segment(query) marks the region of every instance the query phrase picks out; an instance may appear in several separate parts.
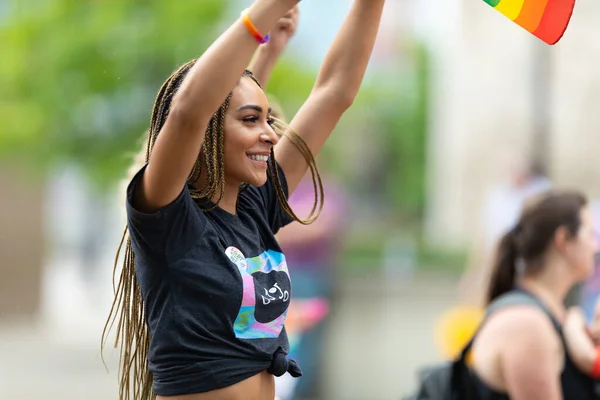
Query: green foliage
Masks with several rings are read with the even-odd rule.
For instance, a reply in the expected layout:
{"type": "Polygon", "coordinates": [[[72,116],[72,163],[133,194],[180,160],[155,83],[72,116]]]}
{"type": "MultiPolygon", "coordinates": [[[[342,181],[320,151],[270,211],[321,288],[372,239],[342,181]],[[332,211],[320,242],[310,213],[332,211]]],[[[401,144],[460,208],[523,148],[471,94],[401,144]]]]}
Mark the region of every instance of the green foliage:
{"type": "MultiPolygon", "coordinates": [[[[384,261],[385,243],[389,238],[390,232],[380,231],[370,231],[366,235],[364,231],[359,231],[348,237],[339,264],[341,273],[352,275],[362,275],[371,276],[382,269],[384,261]]],[[[467,253],[462,249],[454,249],[434,247],[427,244],[424,240],[416,238],[414,243],[416,248],[415,259],[416,269],[423,271],[442,271],[451,274],[460,275],[464,270],[467,263],[467,253]]]]}
{"type": "MultiPolygon", "coordinates": [[[[358,140],[360,144],[357,159],[362,163],[374,163],[376,167],[366,167],[372,170],[368,176],[363,176],[355,182],[350,182],[357,191],[376,191],[382,193],[380,205],[386,209],[378,209],[379,214],[390,215],[389,224],[394,227],[400,222],[404,229],[415,228],[419,225],[425,209],[426,187],[426,158],[429,97],[428,55],[426,49],[416,41],[408,45],[411,51],[398,51],[399,57],[404,62],[376,71],[363,86],[351,113],[341,122],[340,128],[345,131],[331,139],[331,144],[336,144],[338,149],[348,145],[349,140],[358,140]],[[366,148],[367,158],[363,158],[362,145],[366,148]],[[357,131],[353,135],[349,134],[351,130],[357,131]],[[372,150],[373,142],[376,148],[372,150]]],[[[347,160],[337,158],[347,170],[347,163],[355,162],[354,157],[347,160]]]]}
{"type": "Polygon", "coordinates": [[[316,72],[299,67],[297,63],[295,63],[296,55],[288,52],[281,59],[272,74],[266,90],[268,94],[273,96],[279,102],[284,109],[288,119],[294,115],[305,101],[309,95],[316,78],[316,72]]]}
{"type": "Polygon", "coordinates": [[[33,7],[16,8],[13,14],[0,29],[0,43],[5,56],[0,64],[0,86],[2,94],[0,101],[0,157],[18,157],[36,171],[44,171],[54,163],[68,160],[80,163],[101,187],[121,176],[131,159],[124,154],[138,151],[141,139],[148,126],[151,108],[156,92],[166,77],[180,64],[199,55],[216,38],[218,21],[222,21],[226,4],[220,0],[180,0],[176,2],[154,1],[143,2],[125,1],[105,1],[77,2],[69,0],[52,0],[33,7]]]}
{"type": "Polygon", "coordinates": [[[396,88],[397,93],[389,96],[395,101],[388,101],[380,107],[382,125],[387,145],[382,151],[382,155],[387,161],[386,191],[391,206],[411,222],[419,221],[424,211],[426,191],[426,148],[427,144],[428,92],[428,71],[429,67],[426,50],[415,42],[413,49],[412,67],[404,72],[403,88],[396,88]]]}
{"type": "MultiPolygon", "coordinates": [[[[227,2],[219,0],[135,1],[98,1],[46,0],[33,3],[14,0],[9,14],[0,26],[0,45],[5,55],[0,66],[0,159],[17,158],[33,172],[44,174],[57,163],[74,162],[80,165],[102,191],[122,178],[134,155],[139,151],[149,123],[151,107],[159,87],[172,71],[185,62],[200,55],[228,23],[227,2]]],[[[387,72],[396,75],[395,84],[390,84],[388,76],[377,74],[364,86],[354,107],[344,118],[326,149],[334,161],[333,170],[345,169],[351,161],[343,152],[349,141],[365,135],[356,127],[369,128],[369,134],[379,135],[384,169],[380,173],[383,188],[377,183],[376,190],[383,190],[389,207],[399,214],[420,215],[424,202],[425,138],[427,66],[424,54],[417,51],[412,69],[387,72]],[[373,127],[363,120],[366,111],[376,118],[373,127]]],[[[267,89],[283,106],[290,118],[309,95],[316,73],[295,63],[303,56],[290,50],[276,68],[267,89]]],[[[360,181],[354,178],[356,189],[361,190],[360,181]]]]}

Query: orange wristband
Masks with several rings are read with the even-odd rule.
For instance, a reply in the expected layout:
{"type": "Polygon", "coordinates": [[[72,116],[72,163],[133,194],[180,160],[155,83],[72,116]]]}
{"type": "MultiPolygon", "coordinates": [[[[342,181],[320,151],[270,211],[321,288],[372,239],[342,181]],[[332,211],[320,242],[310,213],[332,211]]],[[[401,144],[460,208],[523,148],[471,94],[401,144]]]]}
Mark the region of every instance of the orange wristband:
{"type": "Polygon", "coordinates": [[[595,378],[600,378],[600,347],[596,347],[596,354],[593,366],[590,375],[595,378]]]}
{"type": "Polygon", "coordinates": [[[248,31],[255,39],[258,43],[263,44],[268,42],[270,37],[268,33],[264,38],[259,32],[252,22],[249,16],[249,10],[245,9],[241,14],[241,18],[242,22],[248,31]]]}

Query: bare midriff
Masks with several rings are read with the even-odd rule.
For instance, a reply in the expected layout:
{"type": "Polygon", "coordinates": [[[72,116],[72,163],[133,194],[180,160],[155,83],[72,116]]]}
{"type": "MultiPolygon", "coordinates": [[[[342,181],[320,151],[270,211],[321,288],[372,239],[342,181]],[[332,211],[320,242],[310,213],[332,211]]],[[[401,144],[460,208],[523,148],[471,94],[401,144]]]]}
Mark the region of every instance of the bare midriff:
{"type": "Polygon", "coordinates": [[[274,400],[275,396],[275,384],[273,375],[264,370],[263,372],[233,385],[224,388],[202,393],[185,395],[169,396],[157,396],[157,400],[274,400]]]}

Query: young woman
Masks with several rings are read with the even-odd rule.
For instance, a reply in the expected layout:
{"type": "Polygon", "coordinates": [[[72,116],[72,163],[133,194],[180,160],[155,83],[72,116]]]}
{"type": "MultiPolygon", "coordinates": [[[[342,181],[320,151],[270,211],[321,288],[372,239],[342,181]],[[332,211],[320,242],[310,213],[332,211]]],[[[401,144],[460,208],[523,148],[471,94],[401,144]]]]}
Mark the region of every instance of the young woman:
{"type": "MultiPolygon", "coordinates": [[[[288,343],[284,323],[292,289],[285,259],[273,235],[296,217],[286,201],[309,167],[322,190],[313,160],[345,111],[350,107],[360,87],[373,48],[385,0],[356,0],[324,60],[311,94],[287,128],[270,116],[269,104],[263,90],[246,67],[258,46],[268,40],[266,35],[281,17],[298,4],[298,0],[258,0],[197,60],[185,64],[168,79],[159,91],[152,114],[146,164],[133,178],[127,190],[128,235],[123,268],[111,317],[119,313],[117,340],[122,348],[120,398],[191,400],[274,400],[274,375],[302,375],[298,364],[287,359],[288,343]]],[[[305,224],[315,219],[320,205],[316,204],[305,224]]]]}
{"type": "MultiPolygon", "coordinates": [[[[488,293],[488,300],[492,309],[502,301],[506,304],[489,315],[476,336],[472,350],[473,367],[482,400],[554,400],[565,399],[582,400],[594,398],[592,381],[580,364],[582,358],[567,351],[564,333],[569,330],[584,332],[583,324],[570,323],[563,329],[567,314],[564,305],[564,298],[573,286],[591,274],[597,249],[592,217],[585,198],[577,193],[547,193],[527,206],[516,226],[501,239],[488,293]],[[511,306],[510,299],[517,299],[511,306]]],[[[592,341],[576,333],[568,335],[575,348],[582,349],[581,343],[592,341]]],[[[590,353],[588,347],[577,353],[590,353]]]]}

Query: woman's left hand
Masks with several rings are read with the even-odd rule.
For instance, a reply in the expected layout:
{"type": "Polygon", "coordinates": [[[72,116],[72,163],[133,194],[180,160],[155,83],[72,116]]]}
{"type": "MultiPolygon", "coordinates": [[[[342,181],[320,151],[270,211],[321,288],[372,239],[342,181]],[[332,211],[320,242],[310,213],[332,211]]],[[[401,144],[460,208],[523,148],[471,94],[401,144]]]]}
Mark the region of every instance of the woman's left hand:
{"type": "Polygon", "coordinates": [[[586,373],[590,373],[593,367],[596,355],[595,345],[586,324],[585,317],[581,309],[577,307],[572,307],[567,312],[566,318],[563,327],[563,332],[568,352],[574,362],[580,370],[586,373]]]}
{"type": "Polygon", "coordinates": [[[595,306],[594,315],[588,327],[589,333],[595,345],[600,345],[600,297],[595,306]]]}
{"type": "Polygon", "coordinates": [[[284,50],[289,41],[294,35],[297,29],[299,18],[299,7],[297,6],[291,9],[278,21],[273,29],[269,34],[270,38],[269,42],[263,45],[266,50],[278,54],[284,50]]]}

